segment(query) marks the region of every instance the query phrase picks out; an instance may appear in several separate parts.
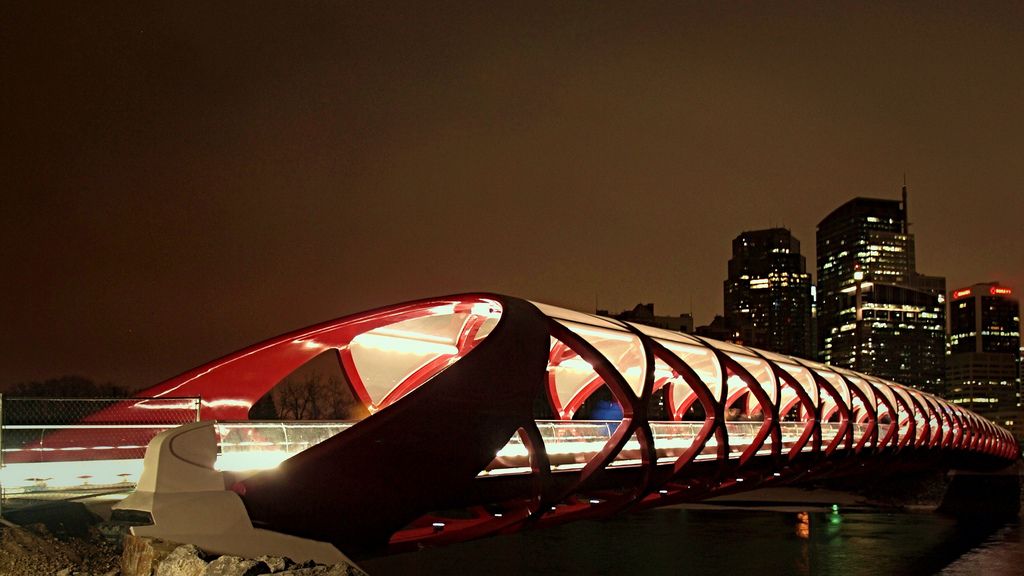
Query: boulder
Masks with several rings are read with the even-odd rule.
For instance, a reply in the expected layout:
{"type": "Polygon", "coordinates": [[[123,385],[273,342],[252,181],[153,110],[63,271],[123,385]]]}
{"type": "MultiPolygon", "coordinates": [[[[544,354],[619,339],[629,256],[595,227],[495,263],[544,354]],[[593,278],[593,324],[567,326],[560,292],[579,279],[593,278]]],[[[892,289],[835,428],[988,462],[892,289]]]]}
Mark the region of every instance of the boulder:
{"type": "Polygon", "coordinates": [[[268,565],[262,561],[258,560],[246,559],[234,556],[221,556],[206,566],[204,576],[258,576],[271,573],[270,569],[268,565]]]}
{"type": "Polygon", "coordinates": [[[292,568],[296,564],[290,558],[284,557],[267,556],[266,555],[255,558],[267,565],[271,574],[276,574],[292,568]]]}
{"type": "Polygon", "coordinates": [[[122,576],[153,576],[159,564],[182,544],[155,538],[140,537],[129,533],[124,536],[120,566],[122,576]]]}
{"type": "Polygon", "coordinates": [[[203,576],[208,565],[202,558],[202,551],[194,545],[187,544],[176,547],[166,558],[159,562],[154,576],[203,576]]]}
{"type": "Polygon", "coordinates": [[[355,566],[344,564],[337,564],[333,565],[320,565],[312,567],[296,568],[279,573],[278,576],[367,576],[365,572],[355,566]]]}
{"type": "Polygon", "coordinates": [[[123,547],[121,561],[121,574],[124,576],[150,576],[152,573],[152,568],[154,560],[154,549],[148,538],[137,537],[129,533],[125,535],[123,542],[123,547]]]}

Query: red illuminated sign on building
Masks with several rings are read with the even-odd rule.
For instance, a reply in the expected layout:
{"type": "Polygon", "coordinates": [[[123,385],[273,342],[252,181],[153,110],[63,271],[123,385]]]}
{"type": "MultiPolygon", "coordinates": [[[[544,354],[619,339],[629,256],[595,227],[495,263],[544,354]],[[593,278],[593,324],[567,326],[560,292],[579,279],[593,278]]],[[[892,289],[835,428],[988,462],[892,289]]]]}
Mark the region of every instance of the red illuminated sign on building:
{"type": "Polygon", "coordinates": [[[954,291],[952,295],[953,299],[958,299],[969,296],[973,293],[970,288],[963,289],[954,291]]]}
{"type": "Polygon", "coordinates": [[[990,295],[1012,295],[1012,290],[1009,288],[994,286],[990,288],[990,295]]]}

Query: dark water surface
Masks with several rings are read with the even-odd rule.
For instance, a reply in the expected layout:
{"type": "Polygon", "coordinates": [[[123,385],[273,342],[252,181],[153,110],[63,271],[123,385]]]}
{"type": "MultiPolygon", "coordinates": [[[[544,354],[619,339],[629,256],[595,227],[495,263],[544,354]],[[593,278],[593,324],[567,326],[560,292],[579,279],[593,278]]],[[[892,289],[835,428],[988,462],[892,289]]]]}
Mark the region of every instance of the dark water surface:
{"type": "Polygon", "coordinates": [[[756,510],[658,509],[601,521],[583,521],[549,529],[530,531],[445,547],[362,561],[361,565],[373,576],[461,574],[485,574],[492,576],[535,574],[574,575],[755,575],[777,574],[812,575],[1003,575],[1024,576],[1024,548],[1020,519],[1007,523],[970,523],[931,513],[904,513],[869,511],[811,512],[805,539],[796,513],[756,510]]]}

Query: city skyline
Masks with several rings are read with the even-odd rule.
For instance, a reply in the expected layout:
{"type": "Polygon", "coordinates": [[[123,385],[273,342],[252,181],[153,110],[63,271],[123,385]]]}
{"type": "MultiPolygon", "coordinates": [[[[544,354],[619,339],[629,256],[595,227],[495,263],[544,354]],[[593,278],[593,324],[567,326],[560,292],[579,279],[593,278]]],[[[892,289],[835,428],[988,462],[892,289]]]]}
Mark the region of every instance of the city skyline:
{"type": "Polygon", "coordinates": [[[0,243],[7,281],[0,306],[2,385],[72,373],[134,387],[149,385],[244,345],[309,323],[403,300],[473,290],[503,292],[582,310],[631,308],[636,302],[655,302],[661,315],[692,311],[698,325],[720,312],[730,238],[745,230],[784,225],[805,242],[804,254],[814,262],[813,229],[823,215],[855,195],[896,199],[906,173],[919,270],[946,276],[950,287],[994,280],[1015,288],[1024,287],[1024,238],[1017,232],[1024,203],[1016,158],[1024,143],[1020,93],[1024,88],[1024,42],[1014,26],[1024,15],[1021,5],[938,7],[911,3],[898,6],[784,8],[732,6],[531,10],[485,7],[376,9],[370,6],[282,8],[181,5],[156,11],[95,7],[77,12],[33,4],[12,7],[1,72],[5,86],[4,181],[8,200],[0,243]]]}

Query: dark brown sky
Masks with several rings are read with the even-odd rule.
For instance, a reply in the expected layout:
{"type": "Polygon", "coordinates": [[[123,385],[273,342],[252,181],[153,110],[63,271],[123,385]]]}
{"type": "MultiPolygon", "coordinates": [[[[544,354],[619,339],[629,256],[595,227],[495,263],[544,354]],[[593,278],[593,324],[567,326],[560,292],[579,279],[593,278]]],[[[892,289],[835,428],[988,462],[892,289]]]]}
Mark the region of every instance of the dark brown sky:
{"type": "Polygon", "coordinates": [[[329,318],[411,298],[472,290],[499,291],[581,309],[626,307],[652,300],[662,314],[693,310],[699,324],[718,312],[731,239],[742,230],[785,224],[799,237],[813,269],[815,223],[853,195],[897,197],[904,171],[908,176],[920,271],[948,276],[950,287],[998,278],[1024,291],[1024,5],[1017,3],[820,5],[667,7],[597,8],[584,2],[536,11],[515,7],[375,3],[168,3],[156,10],[121,2],[112,7],[44,8],[25,1],[5,7],[0,24],[0,183],[3,193],[0,384],[72,373],[134,386],[149,384],[267,336],[329,318]]]}

